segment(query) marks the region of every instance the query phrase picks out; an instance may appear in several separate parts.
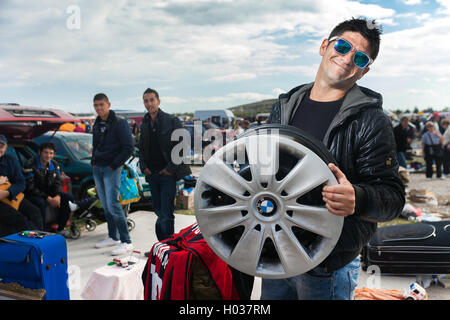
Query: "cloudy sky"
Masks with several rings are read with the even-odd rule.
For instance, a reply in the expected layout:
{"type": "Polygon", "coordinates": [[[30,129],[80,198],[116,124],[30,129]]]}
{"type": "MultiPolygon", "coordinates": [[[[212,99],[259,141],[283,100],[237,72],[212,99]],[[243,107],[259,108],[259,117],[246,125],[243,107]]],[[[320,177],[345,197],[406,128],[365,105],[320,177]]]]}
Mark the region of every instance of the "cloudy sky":
{"type": "Polygon", "coordinates": [[[394,0],[388,1],[310,0],[153,0],[149,1],[117,0],[104,1],[62,0],[0,0],[0,102],[15,102],[25,105],[57,107],[75,112],[92,112],[92,96],[99,92],[107,93],[115,109],[143,110],[142,93],[149,86],[160,92],[162,109],[168,112],[192,112],[199,109],[225,108],[275,97],[300,84],[313,81],[317,67],[320,62],[319,45],[337,23],[352,17],[365,17],[377,20],[382,25],[383,31],[380,53],[370,71],[359,83],[383,94],[385,109],[398,109],[431,107],[438,110],[450,105],[448,94],[450,87],[450,0],[394,0]]]}

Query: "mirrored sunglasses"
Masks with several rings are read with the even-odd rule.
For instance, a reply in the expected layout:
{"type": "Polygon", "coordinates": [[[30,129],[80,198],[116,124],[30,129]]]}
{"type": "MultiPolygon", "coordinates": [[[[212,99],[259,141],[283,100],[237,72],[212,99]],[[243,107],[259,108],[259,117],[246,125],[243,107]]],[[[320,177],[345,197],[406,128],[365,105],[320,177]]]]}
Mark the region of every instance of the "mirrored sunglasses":
{"type": "Polygon", "coordinates": [[[353,51],[356,51],[354,55],[353,57],[353,61],[354,63],[357,67],[362,69],[366,67],[372,63],[373,61],[367,54],[361,51],[357,51],[350,42],[347,41],[338,37],[333,37],[328,41],[331,42],[336,41],[333,47],[338,54],[345,55],[353,51]]]}

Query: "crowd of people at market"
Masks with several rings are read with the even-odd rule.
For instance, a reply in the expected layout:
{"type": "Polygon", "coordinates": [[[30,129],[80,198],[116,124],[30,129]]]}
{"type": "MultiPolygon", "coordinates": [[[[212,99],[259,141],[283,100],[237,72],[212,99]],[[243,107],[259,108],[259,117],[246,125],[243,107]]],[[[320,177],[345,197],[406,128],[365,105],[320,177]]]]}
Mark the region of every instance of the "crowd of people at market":
{"type": "Polygon", "coordinates": [[[416,115],[410,118],[407,116],[402,116],[398,124],[393,121],[394,132],[397,148],[397,156],[399,165],[406,169],[412,167],[407,165],[407,158],[412,161],[410,150],[412,150],[412,142],[416,139],[420,140],[420,153],[425,162],[425,174],[427,180],[431,180],[434,172],[437,179],[444,179],[450,177],[450,131],[449,126],[450,120],[438,112],[433,112],[430,118],[426,118],[421,121],[420,117],[416,115]]]}

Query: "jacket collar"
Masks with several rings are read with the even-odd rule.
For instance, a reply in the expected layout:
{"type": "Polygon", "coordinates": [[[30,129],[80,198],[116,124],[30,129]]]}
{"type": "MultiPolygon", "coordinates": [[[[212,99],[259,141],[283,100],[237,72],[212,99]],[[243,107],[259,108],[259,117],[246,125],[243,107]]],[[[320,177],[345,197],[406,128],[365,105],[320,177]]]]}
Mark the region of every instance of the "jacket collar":
{"type": "MultiPolygon", "coordinates": [[[[110,110],[108,116],[107,120],[106,118],[106,123],[109,123],[115,120],[116,119],[116,115],[114,111],[112,110],[110,110]]],[[[99,117],[101,116],[97,116],[95,123],[97,123],[101,121],[103,120],[99,117]]]]}
{"type": "MultiPolygon", "coordinates": [[[[358,86],[359,85],[355,84],[346,94],[341,107],[328,129],[323,141],[326,145],[330,134],[330,132],[336,127],[343,123],[348,116],[355,114],[367,107],[374,107],[381,108],[382,104],[382,96],[379,94],[367,88],[358,86]]],[[[314,82],[295,87],[287,93],[279,95],[279,98],[281,110],[281,124],[289,124],[292,117],[295,113],[307,91],[308,91],[313,87],[314,82]]]]}
{"type": "MultiPolygon", "coordinates": [[[[368,104],[379,104],[381,107],[382,101],[382,97],[380,94],[373,91],[367,88],[358,86],[356,83],[347,93],[345,96],[340,112],[356,107],[360,107],[364,106],[368,104]]],[[[279,95],[280,103],[291,110],[291,111],[298,106],[306,92],[310,90],[313,86],[314,82],[299,86],[286,93],[279,95]]]]}
{"type": "MultiPolygon", "coordinates": [[[[159,108],[156,119],[156,122],[160,122],[160,121],[165,114],[165,112],[163,112],[161,108],[159,108]]],[[[148,121],[149,124],[152,120],[150,115],[147,111],[144,116],[144,121],[148,121]]]]}
{"type": "MultiPolygon", "coordinates": [[[[43,167],[40,161],[40,160],[39,156],[36,156],[36,164],[37,168],[42,169],[47,169],[43,167]]],[[[53,161],[50,161],[49,166],[49,171],[53,171],[55,168],[53,164],[53,161]]]]}

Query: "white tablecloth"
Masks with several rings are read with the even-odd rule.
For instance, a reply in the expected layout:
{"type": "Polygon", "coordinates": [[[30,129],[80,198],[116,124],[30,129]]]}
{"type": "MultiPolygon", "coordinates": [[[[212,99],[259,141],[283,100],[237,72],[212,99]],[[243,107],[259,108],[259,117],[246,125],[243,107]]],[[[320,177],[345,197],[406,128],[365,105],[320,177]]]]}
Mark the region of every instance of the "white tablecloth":
{"type": "Polygon", "coordinates": [[[93,272],[81,295],[84,299],[91,300],[143,300],[144,296],[144,288],[141,277],[146,263],[145,259],[140,261],[127,268],[123,268],[115,265],[111,266],[106,266],[99,268],[93,272]]]}

